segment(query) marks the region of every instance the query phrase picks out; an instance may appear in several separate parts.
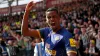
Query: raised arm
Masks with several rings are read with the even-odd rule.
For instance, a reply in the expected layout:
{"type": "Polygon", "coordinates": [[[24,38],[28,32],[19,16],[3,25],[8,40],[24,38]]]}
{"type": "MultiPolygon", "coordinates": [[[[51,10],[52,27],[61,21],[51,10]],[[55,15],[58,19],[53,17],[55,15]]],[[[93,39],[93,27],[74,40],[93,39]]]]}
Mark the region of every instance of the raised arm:
{"type": "Polygon", "coordinates": [[[36,5],[32,2],[31,2],[27,4],[23,18],[21,27],[21,31],[23,35],[24,36],[28,36],[37,37],[41,37],[38,35],[40,35],[39,31],[34,29],[29,29],[28,26],[28,22],[29,14],[30,10],[36,5]]]}
{"type": "Polygon", "coordinates": [[[11,35],[12,36],[15,38],[17,38],[16,33],[11,30],[9,30],[9,32],[11,35]]]}

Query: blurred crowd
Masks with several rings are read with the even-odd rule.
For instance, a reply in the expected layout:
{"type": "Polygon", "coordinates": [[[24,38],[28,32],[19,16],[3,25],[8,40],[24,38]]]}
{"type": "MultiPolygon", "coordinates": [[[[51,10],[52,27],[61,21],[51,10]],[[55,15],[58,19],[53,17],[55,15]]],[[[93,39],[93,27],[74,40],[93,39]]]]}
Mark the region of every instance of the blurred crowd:
{"type": "MultiPolygon", "coordinates": [[[[63,5],[60,5],[56,8],[58,8],[60,12],[61,10],[62,26],[63,26],[67,29],[73,34],[73,38],[75,39],[76,45],[78,56],[100,56],[100,1],[98,0],[94,1],[96,0],[91,0],[89,1],[83,1],[67,3],[63,5]]],[[[19,14],[13,15],[12,17],[6,16],[8,15],[4,16],[0,16],[0,55],[3,56],[33,56],[34,54],[34,48],[36,43],[40,43],[41,41],[41,39],[33,37],[27,36],[24,37],[21,33],[21,25],[22,21],[21,23],[23,17],[23,13],[21,13],[19,14]]],[[[48,26],[45,19],[45,11],[41,10],[42,11],[32,11],[30,12],[29,21],[29,27],[33,29],[39,29],[44,27],[48,27],[48,26]]]]}

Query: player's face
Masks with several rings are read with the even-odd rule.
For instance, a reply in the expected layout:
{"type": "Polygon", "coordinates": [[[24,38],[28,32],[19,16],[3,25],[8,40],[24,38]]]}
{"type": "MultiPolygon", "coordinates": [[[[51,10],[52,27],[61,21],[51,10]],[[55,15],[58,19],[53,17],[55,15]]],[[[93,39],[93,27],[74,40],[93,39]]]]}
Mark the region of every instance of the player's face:
{"type": "Polygon", "coordinates": [[[56,30],[60,25],[60,17],[57,13],[56,11],[48,11],[50,12],[46,12],[46,20],[49,26],[54,30],[56,30]]]}

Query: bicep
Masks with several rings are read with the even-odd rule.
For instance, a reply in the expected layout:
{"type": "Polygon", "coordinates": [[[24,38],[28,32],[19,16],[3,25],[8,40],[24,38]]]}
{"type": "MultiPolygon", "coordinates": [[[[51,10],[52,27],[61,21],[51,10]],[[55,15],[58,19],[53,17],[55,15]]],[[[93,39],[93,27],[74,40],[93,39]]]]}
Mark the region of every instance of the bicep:
{"type": "Polygon", "coordinates": [[[45,38],[45,36],[47,36],[49,32],[50,32],[48,28],[43,28],[38,30],[30,29],[28,30],[27,35],[30,36],[34,37],[45,38]]]}
{"type": "Polygon", "coordinates": [[[29,32],[28,30],[26,36],[37,37],[35,38],[40,37],[40,33],[39,30],[29,29],[29,32]]]}

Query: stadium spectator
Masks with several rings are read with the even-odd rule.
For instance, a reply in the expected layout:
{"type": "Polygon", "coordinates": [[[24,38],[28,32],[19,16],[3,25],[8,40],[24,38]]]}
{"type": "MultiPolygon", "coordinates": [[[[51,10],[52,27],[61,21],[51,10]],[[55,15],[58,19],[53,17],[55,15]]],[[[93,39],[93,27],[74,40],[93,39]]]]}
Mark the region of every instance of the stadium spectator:
{"type": "Polygon", "coordinates": [[[91,39],[89,44],[89,48],[88,46],[85,51],[83,52],[85,52],[85,56],[98,56],[99,55],[99,51],[96,47],[95,44],[95,40],[91,39]]]}

